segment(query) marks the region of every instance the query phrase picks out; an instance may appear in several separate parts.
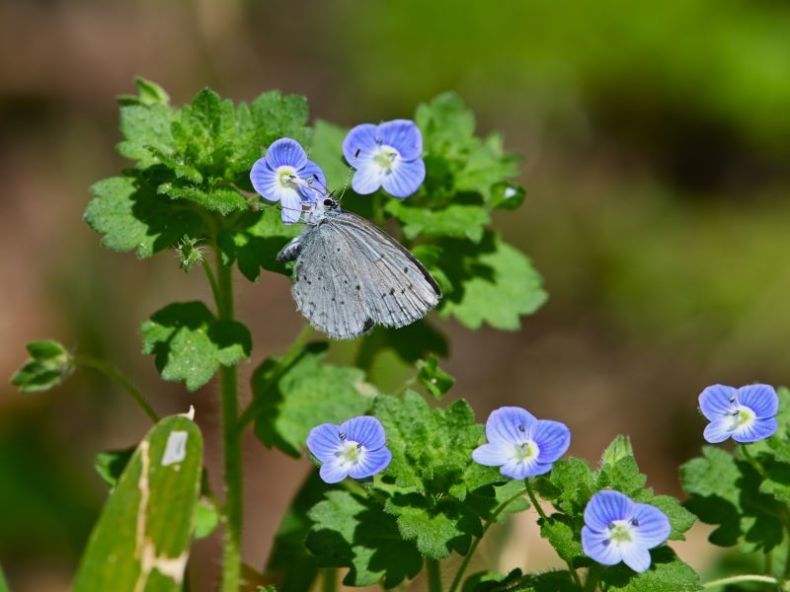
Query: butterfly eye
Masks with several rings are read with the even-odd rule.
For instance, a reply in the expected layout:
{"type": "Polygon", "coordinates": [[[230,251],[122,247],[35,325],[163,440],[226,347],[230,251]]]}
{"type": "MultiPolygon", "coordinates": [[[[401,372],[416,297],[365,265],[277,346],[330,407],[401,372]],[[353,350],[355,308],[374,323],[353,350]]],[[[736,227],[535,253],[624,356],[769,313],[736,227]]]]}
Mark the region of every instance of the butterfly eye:
{"type": "Polygon", "coordinates": [[[334,205],[334,201],[330,199],[325,199],[323,203],[324,203],[324,206],[330,206],[334,205]]]}

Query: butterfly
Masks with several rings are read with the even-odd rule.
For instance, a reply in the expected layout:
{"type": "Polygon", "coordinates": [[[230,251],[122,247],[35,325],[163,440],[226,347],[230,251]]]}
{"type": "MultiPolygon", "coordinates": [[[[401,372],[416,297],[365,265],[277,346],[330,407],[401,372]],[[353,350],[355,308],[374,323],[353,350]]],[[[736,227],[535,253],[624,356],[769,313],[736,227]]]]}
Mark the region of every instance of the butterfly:
{"type": "Polygon", "coordinates": [[[333,197],[322,197],[308,214],[304,231],[282,248],[276,257],[279,262],[295,261],[292,293],[298,309],[314,328],[335,339],[350,339],[365,333],[376,325],[395,328],[406,326],[422,318],[439,303],[442,293],[438,284],[428,271],[408,250],[370,221],[356,214],[342,209],[333,197]]]}

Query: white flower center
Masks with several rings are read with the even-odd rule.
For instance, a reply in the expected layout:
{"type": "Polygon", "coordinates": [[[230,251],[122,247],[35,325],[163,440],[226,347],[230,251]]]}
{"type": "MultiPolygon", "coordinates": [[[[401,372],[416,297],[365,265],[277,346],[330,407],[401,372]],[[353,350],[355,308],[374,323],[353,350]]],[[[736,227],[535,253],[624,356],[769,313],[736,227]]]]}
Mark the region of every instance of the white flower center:
{"type": "Polygon", "coordinates": [[[367,450],[362,444],[349,440],[345,440],[335,453],[335,455],[344,467],[348,468],[356,466],[363,462],[367,452],[367,450]]]}
{"type": "Polygon", "coordinates": [[[537,458],[540,451],[538,445],[532,440],[528,440],[520,444],[514,445],[513,454],[515,460],[520,463],[528,462],[537,458]]]}
{"type": "Polygon", "coordinates": [[[297,171],[294,167],[285,165],[278,167],[275,171],[277,182],[281,189],[291,189],[295,190],[308,184],[298,176],[297,171]]]}
{"type": "Polygon", "coordinates": [[[754,422],[756,418],[755,412],[749,407],[737,405],[730,413],[731,422],[729,428],[730,431],[734,431],[748,426],[754,422]]]}
{"type": "Polygon", "coordinates": [[[387,145],[380,145],[373,155],[373,161],[381,168],[383,173],[390,173],[397,164],[400,159],[400,155],[399,151],[392,147],[387,145]]]}
{"type": "Polygon", "coordinates": [[[613,521],[608,527],[608,539],[611,543],[620,544],[631,542],[634,538],[634,530],[636,526],[639,526],[635,518],[631,520],[621,520],[613,521]]]}

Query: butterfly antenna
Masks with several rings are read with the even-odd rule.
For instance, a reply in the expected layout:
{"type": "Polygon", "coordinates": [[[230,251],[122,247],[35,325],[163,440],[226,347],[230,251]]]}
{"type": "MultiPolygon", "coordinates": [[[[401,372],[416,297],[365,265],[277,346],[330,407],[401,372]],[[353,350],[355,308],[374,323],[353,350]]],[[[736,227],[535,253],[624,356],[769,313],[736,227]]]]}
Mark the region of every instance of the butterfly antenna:
{"type": "MultiPolygon", "coordinates": [[[[344,182],[343,187],[338,197],[337,196],[337,201],[340,203],[350,186],[354,173],[354,169],[350,169],[344,182]]],[[[359,150],[357,150],[357,155],[359,154],[359,150]]]]}

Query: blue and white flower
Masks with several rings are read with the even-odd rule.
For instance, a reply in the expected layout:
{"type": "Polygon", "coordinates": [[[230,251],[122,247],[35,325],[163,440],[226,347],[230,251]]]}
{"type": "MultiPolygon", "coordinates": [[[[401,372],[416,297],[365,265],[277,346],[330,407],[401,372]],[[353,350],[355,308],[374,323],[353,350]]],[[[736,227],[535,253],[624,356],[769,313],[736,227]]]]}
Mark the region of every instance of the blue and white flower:
{"type": "Polygon", "coordinates": [[[699,406],[702,413],[710,422],[706,427],[703,434],[704,439],[710,443],[719,443],[731,437],[738,443],[750,443],[765,439],[773,435],[778,429],[777,418],[779,401],[775,389],[771,386],[763,384],[748,385],[738,388],[718,384],[707,387],[699,396],[699,406]]]}
{"type": "Polygon", "coordinates": [[[475,449],[472,454],[473,460],[481,465],[499,467],[502,475],[515,479],[522,479],[547,473],[555,462],[566,452],[570,444],[571,432],[565,424],[549,420],[539,420],[523,408],[515,407],[501,407],[491,413],[486,423],[486,438],[488,442],[475,449]]]}
{"type": "Polygon", "coordinates": [[[307,445],[311,453],[321,462],[320,477],[326,483],[337,483],[348,477],[355,479],[364,479],[382,471],[389,465],[392,455],[386,445],[386,439],[383,427],[375,417],[361,416],[347,420],[339,426],[328,423],[317,426],[310,431],[307,440],[307,445]]]}
{"type": "Polygon", "coordinates": [[[356,171],[352,180],[352,189],[359,194],[372,194],[381,187],[396,198],[405,198],[413,194],[425,180],[425,166],[422,158],[423,142],[420,130],[413,121],[400,119],[379,124],[361,124],[351,129],[345,138],[343,144],[343,152],[346,160],[356,171]]]}
{"type": "Polygon", "coordinates": [[[583,550],[586,555],[601,564],[609,566],[623,562],[635,572],[644,572],[650,567],[651,559],[649,550],[663,543],[670,534],[671,526],[668,518],[661,510],[649,504],[636,503],[622,493],[611,490],[603,490],[593,495],[584,511],[584,526],[581,533],[583,550]]]}
{"type": "Polygon", "coordinates": [[[310,205],[326,191],[326,178],[320,167],[308,159],[306,152],[298,142],[290,138],[281,138],[270,145],[265,156],[254,163],[250,173],[250,178],[255,191],[265,199],[272,202],[280,202],[282,210],[282,221],[288,225],[300,220],[303,205],[310,205]]]}

